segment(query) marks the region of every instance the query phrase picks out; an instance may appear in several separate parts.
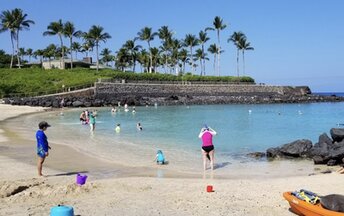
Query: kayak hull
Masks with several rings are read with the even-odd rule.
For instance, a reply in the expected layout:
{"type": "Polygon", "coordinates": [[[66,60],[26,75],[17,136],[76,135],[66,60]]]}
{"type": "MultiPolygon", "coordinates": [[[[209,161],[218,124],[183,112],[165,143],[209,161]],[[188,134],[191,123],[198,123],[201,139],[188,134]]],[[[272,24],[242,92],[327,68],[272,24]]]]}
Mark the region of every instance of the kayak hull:
{"type": "Polygon", "coordinates": [[[285,192],[284,191],[283,196],[289,203],[291,208],[291,211],[299,215],[300,216],[344,216],[344,213],[331,211],[326,209],[322,207],[320,203],[319,203],[315,205],[311,204],[299,199],[291,194],[291,192],[285,192]]]}

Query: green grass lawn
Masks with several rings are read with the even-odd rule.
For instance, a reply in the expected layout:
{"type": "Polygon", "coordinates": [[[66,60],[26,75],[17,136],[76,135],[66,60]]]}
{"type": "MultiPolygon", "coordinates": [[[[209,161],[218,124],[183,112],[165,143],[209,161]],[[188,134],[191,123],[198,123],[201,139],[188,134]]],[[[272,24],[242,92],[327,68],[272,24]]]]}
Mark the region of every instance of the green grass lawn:
{"type": "Polygon", "coordinates": [[[62,87],[74,89],[74,88],[83,86],[86,87],[91,85],[99,79],[97,78],[108,78],[132,80],[169,81],[185,80],[192,81],[210,81],[237,82],[254,83],[253,79],[249,77],[238,77],[228,76],[224,77],[206,76],[190,75],[178,76],[166,74],[159,74],[137,73],[116,71],[109,69],[100,70],[97,72],[96,70],[80,68],[81,69],[65,70],[54,69],[50,70],[44,70],[37,68],[25,68],[21,69],[0,69],[0,98],[4,97],[13,96],[13,94],[17,94],[21,96],[40,95],[62,92],[62,87]]]}

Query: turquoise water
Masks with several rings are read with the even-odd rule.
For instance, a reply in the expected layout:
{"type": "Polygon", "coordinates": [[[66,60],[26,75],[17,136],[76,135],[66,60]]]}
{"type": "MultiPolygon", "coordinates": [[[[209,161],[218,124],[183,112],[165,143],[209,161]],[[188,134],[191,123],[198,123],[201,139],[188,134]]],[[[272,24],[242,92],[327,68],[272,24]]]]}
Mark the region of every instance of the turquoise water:
{"type": "Polygon", "coordinates": [[[143,166],[151,164],[157,149],[162,149],[169,160],[175,162],[170,166],[187,167],[189,163],[198,164],[201,168],[200,141],[198,135],[202,125],[207,124],[219,133],[214,138],[217,162],[222,164],[231,163],[236,159],[242,160],[247,152],[264,151],[268,148],[278,146],[299,139],[309,139],[316,142],[320,134],[324,132],[329,133],[330,128],[339,127],[337,123],[344,123],[344,103],[314,103],[310,104],[281,104],[259,105],[220,105],[148,107],[136,107],[136,113],[120,111],[114,114],[110,112],[110,108],[98,108],[98,114],[95,132],[91,133],[88,125],[80,125],[79,116],[82,109],[66,109],[61,116],[59,112],[48,112],[27,116],[23,118],[21,126],[15,130],[25,132],[34,140],[33,135],[39,121],[46,120],[53,126],[46,131],[50,141],[71,146],[96,156],[131,164],[135,166],[143,166]],[[114,128],[117,123],[121,123],[121,133],[115,133],[114,128]],[[137,131],[136,126],[136,122],[141,122],[144,131],[137,131]]]}

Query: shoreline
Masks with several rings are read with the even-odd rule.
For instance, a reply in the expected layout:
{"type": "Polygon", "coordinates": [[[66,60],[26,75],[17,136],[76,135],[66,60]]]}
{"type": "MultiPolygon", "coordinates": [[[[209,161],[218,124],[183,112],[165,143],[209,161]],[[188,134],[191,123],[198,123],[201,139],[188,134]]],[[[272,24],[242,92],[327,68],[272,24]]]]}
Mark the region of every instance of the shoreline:
{"type": "MultiPolygon", "coordinates": [[[[177,176],[171,177],[159,169],[152,173],[148,170],[143,169],[141,175],[129,176],[115,175],[118,170],[114,169],[114,175],[107,178],[97,178],[97,173],[91,174],[100,168],[85,174],[90,177],[84,186],[80,187],[75,184],[75,173],[79,171],[67,166],[70,172],[64,172],[58,169],[48,169],[46,165],[67,160],[74,161],[75,169],[79,163],[87,166],[86,161],[90,159],[71,157],[76,152],[59,144],[54,145],[54,154],[49,155],[43,170],[50,174],[47,178],[36,178],[34,141],[21,140],[22,143],[15,143],[19,149],[10,146],[12,142],[0,142],[0,168],[3,172],[0,176],[0,207],[5,215],[47,215],[51,207],[61,204],[73,206],[76,215],[112,215],[116,214],[129,215],[226,215],[234,215],[295,215],[288,211],[289,205],[282,197],[283,191],[297,190],[304,188],[323,195],[334,193],[344,194],[344,189],[341,185],[344,176],[336,173],[305,176],[299,176],[255,178],[238,178],[222,179],[217,178],[215,169],[214,175],[208,170],[205,174],[197,177],[177,176]],[[5,146],[12,149],[8,152],[12,154],[30,155],[26,152],[31,151],[32,159],[31,164],[26,162],[13,159],[4,155],[5,146]],[[214,186],[215,192],[208,194],[205,190],[209,184],[214,186]],[[69,149],[62,159],[64,149],[69,149]],[[25,190],[15,192],[20,187],[25,190]],[[159,176],[159,171],[164,174],[163,176],[159,176]],[[16,152],[22,147],[22,152],[16,152]]],[[[140,169],[133,169],[128,172],[138,172],[140,169]]],[[[5,112],[2,107],[8,105],[0,105],[0,111],[5,112]]],[[[100,161],[93,158],[92,164],[100,161]]],[[[27,112],[21,111],[16,114],[23,114],[27,112]]],[[[61,164],[54,164],[54,166],[61,166],[61,164]]],[[[115,164],[108,163],[110,167],[115,164]]]]}

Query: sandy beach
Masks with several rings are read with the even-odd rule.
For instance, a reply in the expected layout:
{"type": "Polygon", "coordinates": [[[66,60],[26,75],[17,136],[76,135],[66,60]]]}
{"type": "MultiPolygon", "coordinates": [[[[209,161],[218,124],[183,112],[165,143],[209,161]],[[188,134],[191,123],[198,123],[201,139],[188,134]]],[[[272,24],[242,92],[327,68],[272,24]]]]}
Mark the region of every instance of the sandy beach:
{"type": "MultiPolygon", "coordinates": [[[[184,175],[180,176],[176,173],[167,172],[158,167],[136,168],[128,168],[112,162],[99,159],[81,153],[75,154],[77,150],[60,145],[56,145],[44,165],[43,171],[49,176],[42,178],[38,178],[36,173],[35,142],[19,138],[15,139],[4,131],[0,131],[0,215],[48,215],[51,207],[61,204],[73,206],[76,215],[215,215],[295,215],[289,211],[289,205],[282,197],[282,192],[297,190],[304,188],[322,195],[333,194],[344,194],[342,183],[344,176],[336,173],[322,174],[315,169],[315,175],[310,175],[285,177],[251,178],[246,177],[221,179],[216,176],[217,172],[208,170],[203,174],[188,177],[184,175]],[[75,177],[77,172],[85,172],[89,177],[85,185],[79,186],[75,184],[75,177]],[[98,178],[99,174],[107,171],[112,173],[111,178],[98,178]],[[206,185],[213,185],[214,192],[206,193],[206,185]],[[164,172],[163,178],[159,173],[164,172]],[[123,170],[127,170],[127,173],[123,174],[123,170]],[[117,170],[120,174],[116,175],[117,170]]],[[[0,104],[0,110],[1,114],[0,121],[20,115],[44,111],[44,108],[12,106],[0,104]]],[[[286,172],[282,168],[281,173],[286,172]]]]}

